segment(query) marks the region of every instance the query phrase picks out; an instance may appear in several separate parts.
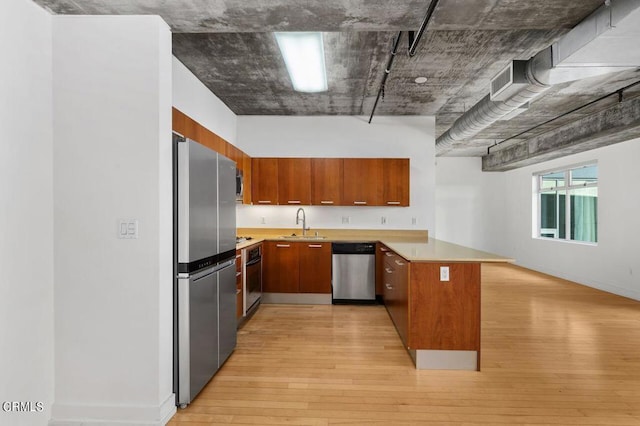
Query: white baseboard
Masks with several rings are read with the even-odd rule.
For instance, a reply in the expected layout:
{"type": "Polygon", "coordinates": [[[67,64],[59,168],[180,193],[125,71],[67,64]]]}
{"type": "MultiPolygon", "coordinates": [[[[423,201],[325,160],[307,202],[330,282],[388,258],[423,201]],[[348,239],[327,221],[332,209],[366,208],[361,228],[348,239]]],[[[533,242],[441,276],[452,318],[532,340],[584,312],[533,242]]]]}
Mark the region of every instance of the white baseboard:
{"type": "Polygon", "coordinates": [[[176,412],[175,396],[172,392],[159,406],[108,405],[92,405],[54,404],[52,408],[52,416],[48,426],[121,426],[125,425],[138,426],[161,426],[166,425],[176,412]]]}

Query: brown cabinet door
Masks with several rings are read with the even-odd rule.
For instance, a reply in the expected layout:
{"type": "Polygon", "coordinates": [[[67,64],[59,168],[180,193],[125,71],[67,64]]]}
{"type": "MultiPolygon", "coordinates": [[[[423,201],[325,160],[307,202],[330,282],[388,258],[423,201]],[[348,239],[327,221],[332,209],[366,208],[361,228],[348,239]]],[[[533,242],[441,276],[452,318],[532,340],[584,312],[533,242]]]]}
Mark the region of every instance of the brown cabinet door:
{"type": "Polygon", "coordinates": [[[389,251],[387,247],[380,243],[376,243],[376,248],[375,262],[376,268],[376,296],[384,296],[384,281],[385,277],[384,272],[384,261],[385,253],[389,251]]]}
{"type": "Polygon", "coordinates": [[[331,293],[331,243],[303,242],[299,242],[299,269],[300,273],[299,284],[299,291],[302,293],[331,293]]]}
{"type": "Polygon", "coordinates": [[[405,346],[408,346],[408,275],[408,262],[390,250],[384,254],[383,267],[384,286],[383,290],[385,306],[405,346]]]}
{"type": "Polygon", "coordinates": [[[316,205],[342,205],[343,173],[343,159],[339,158],[315,158],[311,160],[311,204],[316,205]]]}
{"type": "Polygon", "coordinates": [[[276,205],[278,201],[278,159],[274,158],[252,158],[251,175],[252,200],[253,204],[270,205],[276,205]]]}
{"type": "Polygon", "coordinates": [[[263,265],[263,292],[286,293],[297,293],[299,290],[299,265],[298,244],[287,242],[264,242],[263,265]]]}
{"type": "Polygon", "coordinates": [[[243,153],[243,183],[244,187],[243,192],[243,204],[251,204],[252,202],[252,158],[245,153],[243,153]]]}
{"type": "Polygon", "coordinates": [[[307,205],[311,204],[311,160],[308,158],[280,158],[277,160],[278,166],[278,175],[277,179],[278,191],[278,204],[283,205],[307,205]]]}
{"type": "Polygon", "coordinates": [[[344,173],[343,190],[343,205],[370,206],[382,205],[382,159],[374,159],[352,158],[343,160],[344,173]]]}
{"type": "Polygon", "coordinates": [[[410,168],[409,159],[382,159],[383,195],[382,204],[389,206],[409,206],[410,180],[409,176],[410,168]]]}

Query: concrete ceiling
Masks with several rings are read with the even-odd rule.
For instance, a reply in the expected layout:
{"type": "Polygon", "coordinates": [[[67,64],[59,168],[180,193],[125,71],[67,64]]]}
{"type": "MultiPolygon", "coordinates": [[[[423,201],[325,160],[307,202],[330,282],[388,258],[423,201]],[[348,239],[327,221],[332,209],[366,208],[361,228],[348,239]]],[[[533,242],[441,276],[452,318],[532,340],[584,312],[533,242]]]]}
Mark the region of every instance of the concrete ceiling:
{"type": "MultiPolygon", "coordinates": [[[[156,14],[162,16],[173,30],[173,53],[214,93],[237,115],[367,115],[371,113],[393,42],[399,31],[417,30],[429,6],[429,0],[330,0],[322,1],[296,0],[33,0],[55,14],[156,14]],[[293,90],[272,31],[324,31],[329,90],[319,94],[303,94],[293,90]]],[[[488,93],[489,81],[513,59],[527,59],[551,44],[603,4],[603,0],[440,0],[415,56],[408,58],[406,31],[386,86],[385,96],[378,106],[375,115],[436,115],[436,137],[445,132],[458,117],[488,93]],[[420,76],[428,77],[427,84],[417,84],[413,81],[420,76]]],[[[554,87],[533,103],[528,111],[509,121],[500,121],[481,132],[472,141],[458,144],[446,156],[480,156],[487,153],[487,147],[640,79],[639,70],[632,70],[554,87]]],[[[535,131],[551,130],[557,124],[550,124],[535,131]]]]}

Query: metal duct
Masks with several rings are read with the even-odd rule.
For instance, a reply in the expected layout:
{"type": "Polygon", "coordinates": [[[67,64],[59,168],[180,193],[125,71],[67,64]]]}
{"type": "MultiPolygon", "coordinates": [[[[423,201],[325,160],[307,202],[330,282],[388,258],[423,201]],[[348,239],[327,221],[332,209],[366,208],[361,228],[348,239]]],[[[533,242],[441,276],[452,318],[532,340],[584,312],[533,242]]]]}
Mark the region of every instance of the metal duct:
{"type": "MultiPolygon", "coordinates": [[[[452,126],[436,140],[436,154],[440,155],[450,150],[455,142],[467,140],[528,102],[533,100],[554,85],[636,67],[640,65],[640,58],[629,58],[627,46],[634,45],[638,41],[629,41],[629,27],[634,25],[635,21],[630,19],[622,22],[628,15],[640,16],[640,2],[636,0],[613,0],[608,4],[603,5],[568,33],[560,40],[528,60],[525,67],[512,67],[522,70],[520,81],[527,82],[511,89],[507,98],[492,101],[489,94],[457,119],[452,126]],[[621,51],[620,57],[612,57],[611,52],[621,51]],[[610,37],[616,34],[619,30],[625,37],[610,37]],[[608,43],[603,47],[603,39],[608,43]],[[618,43],[612,48],[610,43],[618,43]],[[621,22],[628,27],[623,28],[621,22]]],[[[637,35],[631,34],[633,40],[637,35]]]]}

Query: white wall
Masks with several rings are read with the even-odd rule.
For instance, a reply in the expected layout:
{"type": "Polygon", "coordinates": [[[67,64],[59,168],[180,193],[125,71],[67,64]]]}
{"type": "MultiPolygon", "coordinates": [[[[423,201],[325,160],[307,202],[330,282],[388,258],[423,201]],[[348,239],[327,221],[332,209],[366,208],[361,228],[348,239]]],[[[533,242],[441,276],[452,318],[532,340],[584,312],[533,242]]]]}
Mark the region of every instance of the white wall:
{"type": "Polygon", "coordinates": [[[506,185],[505,198],[507,202],[505,228],[504,253],[516,258],[518,263],[526,267],[618,294],[640,300],[640,227],[638,223],[640,212],[640,198],[635,187],[636,182],[640,182],[640,169],[637,164],[640,157],[640,138],[595,150],[519,169],[505,173],[506,185]],[[599,172],[598,195],[598,246],[544,240],[532,238],[532,174],[552,168],[568,166],[597,159],[599,172]]]}
{"type": "Polygon", "coordinates": [[[481,169],[481,157],[438,157],[436,171],[436,231],[439,239],[482,250],[493,252],[499,252],[502,247],[502,239],[506,202],[504,196],[505,184],[504,173],[483,173],[481,169]]]}
{"type": "Polygon", "coordinates": [[[0,70],[0,220],[0,402],[42,402],[42,412],[7,412],[0,407],[0,425],[25,425],[46,424],[50,414],[53,394],[53,209],[52,158],[53,154],[51,64],[51,16],[29,0],[3,0],[0,4],[0,50],[4,58],[0,70]]]}
{"type": "Polygon", "coordinates": [[[177,58],[173,57],[173,106],[200,124],[232,144],[236,144],[237,117],[234,113],[181,63],[177,58]]]}
{"type": "Polygon", "coordinates": [[[503,173],[482,173],[480,159],[450,158],[438,158],[437,177],[437,230],[439,238],[513,257],[519,265],[617,294],[640,300],[640,228],[637,224],[640,211],[640,198],[633,186],[640,181],[640,168],[636,165],[640,154],[640,138],[622,143],[503,173]],[[533,206],[532,175],[536,172],[568,166],[597,159],[599,169],[598,246],[532,238],[532,210],[533,206]]]}
{"type": "MultiPolygon", "coordinates": [[[[367,124],[367,118],[354,116],[326,117],[238,116],[238,147],[253,157],[385,157],[410,158],[411,170],[410,187],[410,207],[338,207],[310,206],[305,208],[308,226],[312,228],[397,229],[435,230],[435,121],[433,117],[375,117],[371,124],[367,124]],[[342,216],[350,217],[350,224],[342,224],[342,216]],[[386,216],[386,224],[381,224],[381,216],[386,216]],[[416,218],[416,224],[412,225],[412,218],[416,218]]],[[[295,227],[295,213],[298,207],[280,206],[244,206],[238,206],[238,227],[295,227]],[[263,216],[266,223],[262,223],[263,216]]]]}
{"type": "Polygon", "coordinates": [[[151,16],[54,16],[53,21],[54,143],[55,321],[55,400],[51,424],[161,424],[175,409],[172,391],[172,301],[171,100],[171,36],[169,28],[160,18],[151,16]],[[117,239],[117,225],[120,218],[138,219],[139,239],[117,239]]]}

